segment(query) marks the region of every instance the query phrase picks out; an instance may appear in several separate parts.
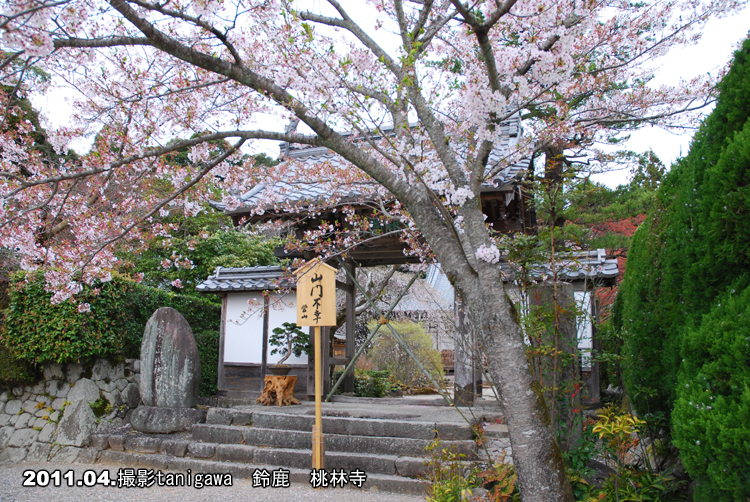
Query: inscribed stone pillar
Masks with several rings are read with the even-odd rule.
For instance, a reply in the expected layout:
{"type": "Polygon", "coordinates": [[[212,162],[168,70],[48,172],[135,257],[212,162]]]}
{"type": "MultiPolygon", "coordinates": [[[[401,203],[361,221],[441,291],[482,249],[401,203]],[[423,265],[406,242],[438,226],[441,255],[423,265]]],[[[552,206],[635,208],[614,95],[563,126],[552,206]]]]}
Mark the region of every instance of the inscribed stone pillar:
{"type": "MultiPolygon", "coordinates": [[[[580,416],[581,404],[581,396],[580,363],[578,349],[576,313],[576,305],[572,287],[568,284],[557,283],[557,306],[554,301],[555,291],[554,286],[550,284],[539,285],[530,290],[530,299],[531,315],[536,317],[535,322],[538,327],[538,338],[532,340],[532,345],[537,349],[541,344],[546,355],[541,357],[541,369],[538,364],[533,368],[536,374],[536,379],[541,381],[548,410],[555,413],[554,422],[560,433],[561,447],[567,451],[569,445],[573,445],[582,432],[580,416]],[[559,353],[556,364],[553,355],[556,346],[559,353]],[[556,329],[558,334],[556,341],[555,335],[556,329]]],[[[540,361],[537,356],[534,360],[540,361]]]]}
{"type": "Polygon", "coordinates": [[[200,360],[197,345],[190,326],[181,314],[172,308],[160,308],[150,317],[145,329],[141,349],[140,395],[144,405],[137,408],[131,416],[131,424],[135,430],[150,433],[166,433],[190,429],[193,424],[205,421],[205,411],[196,408],[200,384],[200,360]]]}
{"type": "Polygon", "coordinates": [[[143,403],[148,406],[176,408],[190,408],[196,406],[200,385],[200,360],[197,345],[191,329],[184,317],[174,309],[166,307],[157,310],[148,321],[144,333],[141,350],[141,366],[140,391],[143,403]]]}

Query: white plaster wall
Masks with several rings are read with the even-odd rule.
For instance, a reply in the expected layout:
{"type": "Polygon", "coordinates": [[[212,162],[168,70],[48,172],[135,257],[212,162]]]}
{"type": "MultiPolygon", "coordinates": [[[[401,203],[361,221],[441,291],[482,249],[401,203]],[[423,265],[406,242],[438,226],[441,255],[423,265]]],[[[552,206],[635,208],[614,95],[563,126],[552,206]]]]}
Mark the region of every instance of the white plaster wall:
{"type": "Polygon", "coordinates": [[[582,367],[585,371],[591,369],[591,353],[593,345],[592,340],[593,331],[591,313],[592,309],[591,304],[591,293],[587,291],[581,291],[579,292],[574,292],[574,297],[581,315],[577,319],[577,329],[578,347],[581,352],[582,367]]]}
{"type": "MultiPolygon", "coordinates": [[[[259,292],[245,292],[243,293],[229,293],[227,299],[227,306],[224,351],[224,363],[255,363],[260,364],[262,360],[263,324],[263,295],[259,292]]],[[[296,322],[296,307],[295,296],[293,292],[283,296],[272,294],[269,315],[269,337],[275,327],[279,327],[285,322],[296,322]]],[[[307,355],[303,353],[299,359],[293,355],[284,363],[291,364],[307,364],[307,355]]],[[[268,347],[268,363],[273,364],[282,358],[279,354],[271,356],[270,353],[273,347],[268,347]]]]}

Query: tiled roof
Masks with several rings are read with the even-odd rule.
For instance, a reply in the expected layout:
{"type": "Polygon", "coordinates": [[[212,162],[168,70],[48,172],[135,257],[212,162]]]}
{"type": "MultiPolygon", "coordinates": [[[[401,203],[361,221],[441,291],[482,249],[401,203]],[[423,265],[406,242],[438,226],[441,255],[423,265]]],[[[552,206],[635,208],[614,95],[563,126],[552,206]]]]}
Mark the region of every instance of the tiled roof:
{"type": "MultiPolygon", "coordinates": [[[[565,255],[558,259],[558,280],[562,282],[573,282],[594,281],[599,282],[612,281],[618,277],[619,273],[617,259],[607,259],[605,249],[599,249],[586,252],[581,252],[565,255]]],[[[412,291],[403,298],[395,308],[396,311],[428,311],[435,310],[450,311],[453,307],[454,295],[452,286],[447,277],[437,265],[429,266],[425,280],[430,286],[429,291],[412,291]]],[[[551,267],[544,265],[537,265],[532,269],[531,276],[537,280],[550,281],[552,276],[551,267]]],[[[503,261],[499,265],[501,269],[504,282],[511,282],[513,278],[513,273],[508,263],[503,261]]],[[[416,285],[411,289],[417,289],[416,285]]]]}
{"type": "Polygon", "coordinates": [[[439,265],[431,265],[428,269],[424,281],[429,286],[420,290],[419,282],[413,286],[409,293],[397,304],[394,310],[406,312],[431,311],[441,311],[450,312],[453,310],[454,298],[454,290],[447,277],[442,271],[439,265]]]}
{"type": "MultiPolygon", "coordinates": [[[[557,272],[559,281],[572,282],[591,280],[602,281],[613,280],[618,277],[619,271],[616,259],[607,259],[605,249],[599,249],[588,251],[564,254],[558,257],[557,272]]],[[[536,264],[531,271],[531,277],[537,280],[550,280],[552,276],[551,266],[547,264],[536,264]]],[[[513,281],[514,273],[506,262],[501,262],[502,275],[505,281],[513,281]]]]}
{"type": "Polygon", "coordinates": [[[272,290],[283,288],[293,287],[293,284],[282,278],[284,271],[281,266],[258,266],[254,267],[247,267],[233,268],[217,267],[216,272],[195,288],[200,292],[215,293],[272,290]]]}
{"type": "MultiPolygon", "coordinates": [[[[280,204],[290,204],[313,203],[335,197],[338,202],[345,203],[360,199],[364,193],[372,193],[377,185],[373,183],[370,188],[362,184],[362,191],[344,184],[336,193],[331,193],[330,184],[307,183],[289,180],[277,181],[270,185],[262,183],[239,196],[240,207],[226,213],[231,214],[240,214],[256,208],[269,190],[281,196],[280,204]]],[[[334,168],[343,167],[346,163],[339,155],[324,147],[301,147],[281,142],[280,149],[283,155],[302,164],[302,170],[314,169],[325,162],[331,164],[334,168]]],[[[521,130],[520,114],[516,114],[501,125],[504,140],[490,154],[487,165],[488,172],[495,168],[511,150],[518,141],[521,130]]],[[[518,181],[528,167],[528,161],[509,165],[492,178],[483,184],[483,188],[491,190],[500,188],[518,181]]],[[[212,203],[217,209],[225,210],[224,204],[212,203]]]]}

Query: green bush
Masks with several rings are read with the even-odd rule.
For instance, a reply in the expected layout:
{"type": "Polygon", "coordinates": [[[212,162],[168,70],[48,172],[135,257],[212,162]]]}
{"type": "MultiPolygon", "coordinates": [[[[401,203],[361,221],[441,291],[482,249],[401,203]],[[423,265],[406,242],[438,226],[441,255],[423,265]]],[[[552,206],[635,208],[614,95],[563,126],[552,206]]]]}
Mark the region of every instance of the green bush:
{"type": "MultiPolygon", "coordinates": [[[[381,371],[363,370],[355,369],[355,382],[354,395],[360,397],[374,397],[378,398],[382,397],[394,387],[394,384],[389,371],[381,371]]],[[[334,383],[343,374],[343,370],[336,370],[334,373],[334,383]]],[[[337,390],[336,394],[341,394],[343,386],[340,386],[337,390]]]]}
{"type": "Polygon", "coordinates": [[[33,383],[37,381],[38,373],[33,365],[17,359],[13,355],[0,339],[0,390],[4,387],[10,387],[18,385],[24,385],[33,383]]]}
{"type": "Polygon", "coordinates": [[[662,182],[653,208],[634,236],[618,301],[622,303],[613,321],[625,336],[623,369],[628,390],[638,413],[663,412],[668,416],[673,407],[680,363],[681,333],[689,322],[698,323],[719,297],[732,287],[741,291],[748,282],[747,272],[750,268],[750,97],[750,39],[736,52],[730,69],[720,84],[716,107],[696,133],[687,156],[678,162],[662,182]]]}
{"type": "MultiPolygon", "coordinates": [[[[131,264],[127,269],[130,274],[143,273],[143,284],[168,290],[190,296],[201,295],[194,289],[219,267],[240,267],[275,264],[279,261],[274,255],[274,248],[280,245],[279,239],[271,239],[261,236],[251,235],[244,231],[230,228],[214,228],[227,217],[218,216],[208,209],[207,213],[195,218],[186,218],[182,216],[171,216],[168,221],[174,220],[179,227],[169,238],[159,237],[153,240],[147,250],[122,255],[125,261],[131,264]],[[178,278],[182,284],[182,289],[175,288],[172,284],[178,278]],[[186,260],[190,260],[190,266],[186,260]]],[[[206,300],[218,302],[218,296],[212,295],[206,300]]]]}
{"type": "MultiPolygon", "coordinates": [[[[63,363],[89,360],[95,358],[138,358],[145,324],[154,311],[161,307],[173,307],[185,317],[196,336],[202,363],[202,393],[215,389],[218,358],[218,328],[220,324],[220,307],[204,299],[175,294],[137,284],[117,275],[112,281],[85,288],[76,301],[90,304],[90,312],[79,313],[75,304],[69,301],[54,305],[50,302],[51,294],[45,291],[43,279],[39,276],[32,277],[27,283],[24,275],[20,274],[13,277],[9,306],[5,313],[2,340],[15,364],[30,364],[40,366],[52,363],[63,363]]],[[[0,374],[0,381],[14,381],[12,372],[0,374]]]]}
{"type": "Polygon", "coordinates": [[[215,395],[218,390],[218,380],[219,348],[220,333],[218,329],[213,330],[194,331],[194,333],[200,356],[201,368],[201,376],[200,395],[205,396],[215,395]]]}
{"type": "MultiPolygon", "coordinates": [[[[34,382],[37,378],[37,372],[34,365],[16,359],[2,340],[2,320],[0,316],[0,389],[4,386],[24,385],[34,382]]],[[[6,277],[0,278],[0,309],[5,310],[8,306],[9,302],[10,286],[6,277]]]]}
{"type": "Polygon", "coordinates": [[[723,297],[699,324],[693,324],[686,329],[682,347],[683,362],[680,370],[675,407],[673,414],[674,440],[687,471],[698,480],[696,500],[713,500],[717,502],[748,500],[750,496],[750,396],[750,287],[739,294],[729,294],[723,297]]]}
{"type": "MultiPolygon", "coordinates": [[[[409,386],[422,386],[430,383],[414,361],[403,348],[389,330],[383,327],[374,339],[372,348],[367,353],[368,360],[380,371],[387,370],[397,380],[409,386]]],[[[430,373],[437,382],[442,381],[443,373],[442,361],[439,352],[434,348],[432,337],[420,324],[409,322],[391,322],[391,324],[420,362],[430,373]]],[[[367,324],[370,330],[374,329],[376,320],[367,324]]]]}
{"type": "Polygon", "coordinates": [[[747,500],[750,495],[750,375],[750,306],[750,136],[750,38],[735,54],[730,70],[720,84],[716,108],[696,133],[688,155],[677,163],[661,185],[654,208],[634,237],[614,321],[625,336],[623,368],[628,389],[638,413],[664,412],[672,426],[673,438],[688,473],[699,480],[697,500],[747,500]]]}

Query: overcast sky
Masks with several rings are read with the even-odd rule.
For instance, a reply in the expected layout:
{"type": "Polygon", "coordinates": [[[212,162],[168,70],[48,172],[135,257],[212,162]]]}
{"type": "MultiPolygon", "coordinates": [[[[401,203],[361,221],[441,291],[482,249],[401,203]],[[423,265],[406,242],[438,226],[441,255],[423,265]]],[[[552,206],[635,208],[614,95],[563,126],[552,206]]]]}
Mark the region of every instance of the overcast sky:
{"type": "MultiPolygon", "coordinates": [[[[696,45],[672,51],[662,59],[660,68],[652,82],[654,85],[677,84],[681,78],[688,79],[710,72],[714,75],[729,62],[733,53],[747,36],[750,28],[750,8],[746,8],[741,13],[728,18],[711,20],[707,25],[700,42],[696,45]]],[[[675,159],[688,153],[693,131],[687,131],[680,135],[658,128],[648,127],[632,133],[630,141],[626,145],[629,149],[640,152],[652,149],[668,168],[675,159]]],[[[627,172],[620,171],[598,176],[594,178],[612,187],[627,182],[627,172]]],[[[705,113],[711,112],[709,107],[705,113]]]]}

